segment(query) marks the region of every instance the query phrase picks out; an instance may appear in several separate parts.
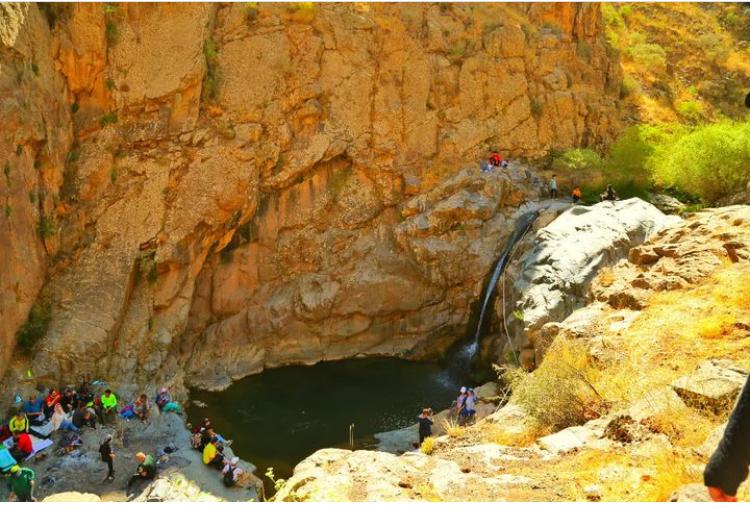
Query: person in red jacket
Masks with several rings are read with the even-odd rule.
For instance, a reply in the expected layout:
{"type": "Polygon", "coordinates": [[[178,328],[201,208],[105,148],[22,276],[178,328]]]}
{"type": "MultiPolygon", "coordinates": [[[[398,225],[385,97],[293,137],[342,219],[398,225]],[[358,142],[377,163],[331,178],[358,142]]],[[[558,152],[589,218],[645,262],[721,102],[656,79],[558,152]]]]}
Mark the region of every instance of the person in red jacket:
{"type": "Polygon", "coordinates": [[[48,396],[45,399],[43,412],[48,420],[54,412],[54,408],[56,404],[60,403],[61,399],[61,394],[55,389],[50,389],[48,396]]]}
{"type": "Polygon", "coordinates": [[[20,462],[33,452],[33,445],[29,434],[25,432],[14,432],[14,445],[10,452],[15,459],[20,462]]]}

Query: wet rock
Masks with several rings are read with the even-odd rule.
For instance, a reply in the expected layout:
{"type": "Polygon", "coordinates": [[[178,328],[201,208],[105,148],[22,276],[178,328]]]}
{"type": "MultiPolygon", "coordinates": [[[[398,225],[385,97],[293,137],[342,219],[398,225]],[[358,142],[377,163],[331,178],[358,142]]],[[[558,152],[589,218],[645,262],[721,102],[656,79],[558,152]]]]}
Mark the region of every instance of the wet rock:
{"type": "Polygon", "coordinates": [[[688,406],[716,413],[722,412],[731,408],[736,398],[747,380],[748,373],[727,360],[709,360],[701,363],[696,371],[690,375],[680,378],[672,383],[672,387],[688,406]]]}

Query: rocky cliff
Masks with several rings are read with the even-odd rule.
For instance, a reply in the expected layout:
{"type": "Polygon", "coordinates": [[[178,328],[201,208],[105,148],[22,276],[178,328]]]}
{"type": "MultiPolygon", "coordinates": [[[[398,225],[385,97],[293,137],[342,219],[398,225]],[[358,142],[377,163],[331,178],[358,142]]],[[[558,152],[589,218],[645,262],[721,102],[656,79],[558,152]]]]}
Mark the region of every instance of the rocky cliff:
{"type": "Polygon", "coordinates": [[[597,4],[472,5],[266,4],[4,4],[0,5],[0,94],[6,129],[0,140],[0,162],[5,168],[0,225],[4,269],[0,283],[0,369],[6,369],[25,319],[30,354],[15,355],[10,380],[32,365],[34,381],[69,380],[81,371],[122,383],[122,391],[188,375],[192,386],[217,387],[268,366],[364,354],[426,355],[460,336],[517,204],[535,196],[537,184],[520,169],[503,178],[458,170],[493,146],[514,157],[539,157],[552,148],[602,143],[615,132],[619,69],[605,53],[597,4]]]}

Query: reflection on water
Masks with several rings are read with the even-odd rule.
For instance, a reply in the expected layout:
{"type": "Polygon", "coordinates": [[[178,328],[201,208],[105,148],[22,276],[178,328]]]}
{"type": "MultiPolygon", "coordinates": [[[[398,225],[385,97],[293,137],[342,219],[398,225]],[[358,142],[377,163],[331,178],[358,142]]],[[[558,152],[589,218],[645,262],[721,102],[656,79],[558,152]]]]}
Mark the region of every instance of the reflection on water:
{"type": "Polygon", "coordinates": [[[328,447],[348,447],[349,424],[354,424],[354,433],[358,448],[373,445],[372,434],[414,424],[422,407],[428,406],[438,409],[447,408],[455,397],[458,387],[463,383],[454,372],[443,369],[436,364],[401,360],[371,358],[321,363],[314,366],[294,366],[267,370],[239,381],[223,392],[194,391],[190,398],[207,403],[207,408],[190,407],[188,414],[192,422],[209,416],[219,434],[234,440],[233,449],[241,457],[258,466],[257,474],[262,476],[268,467],[273,467],[277,477],[290,477],[294,465],[317,449],[328,447]]]}

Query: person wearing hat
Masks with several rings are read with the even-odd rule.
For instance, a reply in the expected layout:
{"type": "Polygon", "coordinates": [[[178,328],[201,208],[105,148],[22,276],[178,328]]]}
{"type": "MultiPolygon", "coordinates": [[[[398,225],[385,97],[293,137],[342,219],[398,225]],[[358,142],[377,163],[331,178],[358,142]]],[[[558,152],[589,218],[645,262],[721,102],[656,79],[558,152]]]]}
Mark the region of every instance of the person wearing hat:
{"type": "Polygon", "coordinates": [[[114,473],[113,462],[115,455],[112,450],[111,445],[111,441],[113,437],[111,434],[106,436],[104,442],[100,445],[99,452],[100,453],[102,462],[106,463],[108,467],[108,474],[104,481],[112,481],[114,478],[114,473]]]}
{"type": "Polygon", "coordinates": [[[238,467],[239,457],[233,457],[230,461],[226,463],[222,471],[223,481],[224,485],[228,487],[235,486],[240,476],[244,471],[238,467]]]}
{"type": "Polygon", "coordinates": [[[35,478],[35,474],[33,470],[29,468],[13,465],[10,470],[10,475],[7,481],[7,488],[10,493],[8,500],[11,501],[14,497],[20,502],[37,502],[33,495],[33,491],[35,478]]]}

